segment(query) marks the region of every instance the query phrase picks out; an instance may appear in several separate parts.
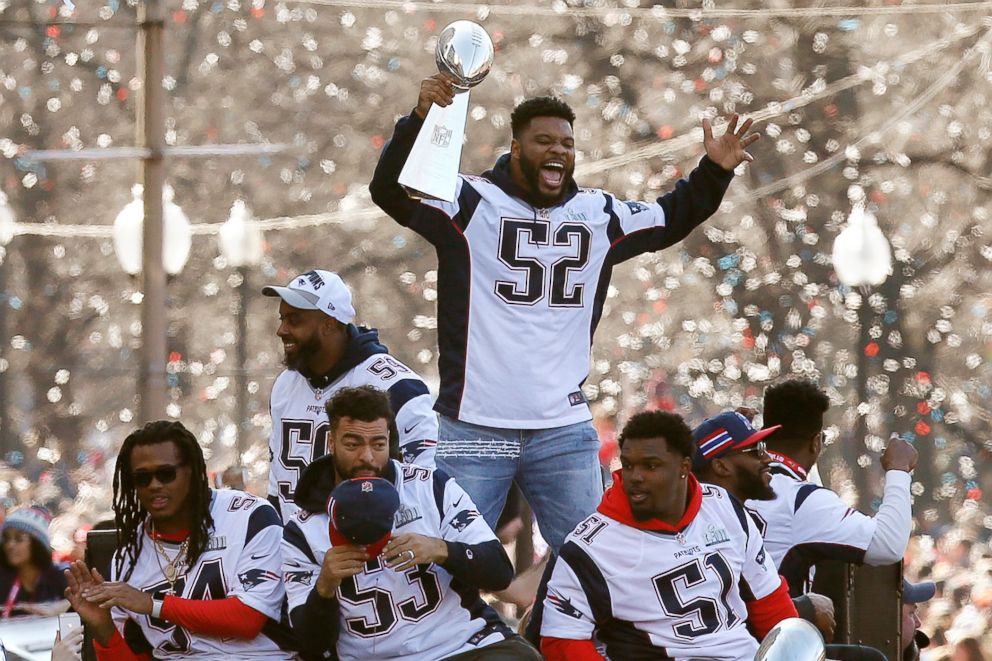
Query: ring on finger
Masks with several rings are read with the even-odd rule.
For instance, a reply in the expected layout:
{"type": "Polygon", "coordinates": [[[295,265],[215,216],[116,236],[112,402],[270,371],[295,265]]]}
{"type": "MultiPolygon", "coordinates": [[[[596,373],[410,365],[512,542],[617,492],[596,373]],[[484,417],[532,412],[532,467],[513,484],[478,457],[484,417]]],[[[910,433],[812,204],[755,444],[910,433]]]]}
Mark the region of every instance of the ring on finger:
{"type": "Polygon", "coordinates": [[[404,552],[404,556],[408,561],[412,561],[415,557],[415,553],[411,550],[409,549],[405,551],[404,552]]]}

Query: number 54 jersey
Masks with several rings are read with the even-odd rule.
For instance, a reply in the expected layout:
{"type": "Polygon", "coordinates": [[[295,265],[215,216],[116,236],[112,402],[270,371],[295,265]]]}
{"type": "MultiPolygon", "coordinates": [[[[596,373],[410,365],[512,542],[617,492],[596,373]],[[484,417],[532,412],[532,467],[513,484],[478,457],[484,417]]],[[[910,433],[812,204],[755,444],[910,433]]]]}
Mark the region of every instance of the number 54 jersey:
{"type": "Polygon", "coordinates": [[[587,518],[567,537],[550,579],[540,635],[560,639],[597,640],[610,660],[633,661],[644,659],[700,659],[752,661],[759,645],[746,627],[748,614],[745,602],[763,598],[779,590],[782,581],[763,549],[761,536],[745,510],[720,487],[701,484],[682,523],[670,531],[638,529],[599,512],[587,518]]]}

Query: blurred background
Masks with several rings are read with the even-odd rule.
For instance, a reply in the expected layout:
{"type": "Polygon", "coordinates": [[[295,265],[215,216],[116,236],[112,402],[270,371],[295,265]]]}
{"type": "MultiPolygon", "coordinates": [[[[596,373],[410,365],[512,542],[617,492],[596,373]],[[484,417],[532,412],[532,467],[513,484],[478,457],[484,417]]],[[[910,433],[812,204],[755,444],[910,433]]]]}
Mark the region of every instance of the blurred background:
{"type": "MultiPolygon", "coordinates": [[[[737,112],[756,119],[755,163],[740,170],[720,211],[682,244],[616,268],[585,386],[609,463],[615,452],[614,432],[631,413],[646,408],[674,409],[693,423],[729,407],[759,406],[763,388],[783,376],[806,376],[823,384],[834,404],[820,471],[825,481],[870,512],[881,496],[880,451],[892,431],[912,440],[922,455],[915,477],[916,557],[928,574],[945,561],[959,568],[990,557],[992,281],[992,19],[992,1],[933,5],[888,0],[857,3],[564,1],[470,3],[378,0],[170,0],[166,1],[165,140],[168,146],[203,148],[168,157],[165,176],[181,215],[164,251],[176,267],[167,284],[168,416],[180,419],[200,437],[212,472],[242,468],[249,488],[263,494],[268,467],[268,391],[281,366],[276,303],[259,289],[315,267],[338,271],[353,290],[360,323],[377,327],[390,350],[436,385],[435,255],[428,244],[380,213],[368,199],[367,182],[396,119],[414,107],[422,78],[434,72],[435,35],[450,21],[469,18],[486,27],[497,46],[493,72],[472,91],[462,171],[480,173],[509,147],[509,112],[524,97],[551,93],[565,98],[576,110],[577,182],[631,199],[654,199],[690,170],[702,155],[700,121],[737,112]],[[238,267],[219,247],[218,234],[233,209],[262,235],[262,254],[238,267]]],[[[110,510],[109,478],[120,441],[137,426],[141,288],[114,241],[113,223],[133,198],[138,159],[103,157],[135,144],[138,14],[134,0],[0,0],[0,270],[0,503],[43,503],[57,513],[53,545],[69,553],[74,532],[110,510]]]]}

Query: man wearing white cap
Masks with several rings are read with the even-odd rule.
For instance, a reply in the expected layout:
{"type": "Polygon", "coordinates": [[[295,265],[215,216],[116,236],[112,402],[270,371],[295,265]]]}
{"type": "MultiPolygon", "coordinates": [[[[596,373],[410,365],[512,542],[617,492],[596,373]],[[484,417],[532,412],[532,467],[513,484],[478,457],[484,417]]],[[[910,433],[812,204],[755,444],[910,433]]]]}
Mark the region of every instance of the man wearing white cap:
{"type": "Polygon", "coordinates": [[[293,498],[299,476],[305,468],[325,452],[328,423],[324,407],[331,395],[342,388],[370,385],[388,393],[396,418],[396,430],[390,437],[399,441],[393,453],[404,462],[432,466],[438,431],[437,420],[427,386],[415,372],[389,354],[387,348],[379,342],[377,330],[353,325],[355,314],[351,294],[338,274],[323,270],[312,270],[293,278],[286,286],[265,286],[262,291],[265,296],[280,297],[278,336],[284,345],[286,370],[278,376],[270,394],[270,412],[272,423],[268,498],[286,522],[298,509],[293,498]]]}

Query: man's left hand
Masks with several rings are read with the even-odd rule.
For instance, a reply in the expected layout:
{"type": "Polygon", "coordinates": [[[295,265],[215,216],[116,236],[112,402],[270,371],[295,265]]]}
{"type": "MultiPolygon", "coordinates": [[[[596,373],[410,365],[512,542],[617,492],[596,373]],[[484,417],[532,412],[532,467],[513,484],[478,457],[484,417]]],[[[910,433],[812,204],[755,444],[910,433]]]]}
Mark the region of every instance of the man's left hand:
{"type": "Polygon", "coordinates": [[[416,565],[433,563],[441,564],[447,560],[448,555],[446,543],[441,539],[412,533],[396,535],[387,544],[383,551],[386,561],[386,566],[398,572],[402,572],[416,565]]]}
{"type": "Polygon", "coordinates": [[[711,124],[708,119],[704,119],[702,123],[704,135],[704,146],[708,157],[727,171],[732,171],[743,161],[752,162],[754,158],[745,149],[760,138],[760,134],[756,133],[746,135],[752,124],[753,119],[747,119],[738,127],[739,115],[735,113],[729,121],[726,132],[718,138],[714,138],[711,124]]]}
{"type": "Polygon", "coordinates": [[[98,604],[103,608],[107,609],[116,606],[137,614],[151,614],[153,604],[151,595],[141,591],[123,582],[104,582],[102,584],[84,589],[82,595],[84,599],[98,604]]]}

